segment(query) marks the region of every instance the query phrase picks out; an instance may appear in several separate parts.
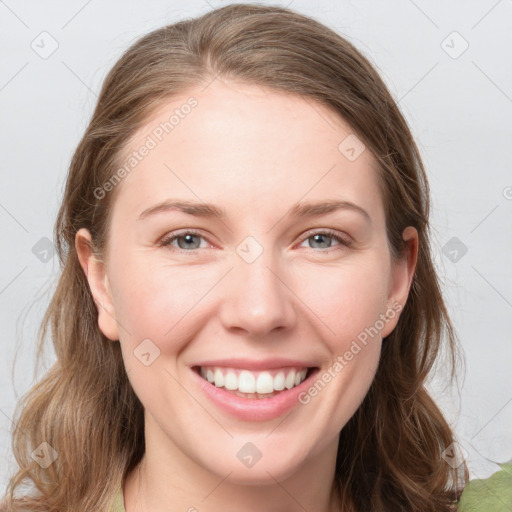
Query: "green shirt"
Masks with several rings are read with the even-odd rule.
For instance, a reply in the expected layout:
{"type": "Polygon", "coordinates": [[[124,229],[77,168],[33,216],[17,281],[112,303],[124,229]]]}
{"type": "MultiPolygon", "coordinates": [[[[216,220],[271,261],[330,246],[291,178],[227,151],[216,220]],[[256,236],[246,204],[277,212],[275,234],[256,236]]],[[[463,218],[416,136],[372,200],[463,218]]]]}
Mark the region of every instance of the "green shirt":
{"type": "MultiPolygon", "coordinates": [[[[463,491],[457,510],[457,512],[510,512],[512,509],[512,461],[504,464],[500,464],[501,470],[495,473],[486,479],[476,479],[469,482],[463,491]]],[[[125,512],[122,487],[120,487],[111,512],[125,512]]]]}
{"type": "Polygon", "coordinates": [[[502,468],[486,479],[476,479],[470,481],[462,493],[457,512],[508,512],[512,510],[512,461],[498,465],[502,468]]]}
{"type": "Polygon", "coordinates": [[[111,510],[111,512],[125,512],[124,501],[122,487],[122,485],[119,489],[115,499],[114,504],[111,510]]]}

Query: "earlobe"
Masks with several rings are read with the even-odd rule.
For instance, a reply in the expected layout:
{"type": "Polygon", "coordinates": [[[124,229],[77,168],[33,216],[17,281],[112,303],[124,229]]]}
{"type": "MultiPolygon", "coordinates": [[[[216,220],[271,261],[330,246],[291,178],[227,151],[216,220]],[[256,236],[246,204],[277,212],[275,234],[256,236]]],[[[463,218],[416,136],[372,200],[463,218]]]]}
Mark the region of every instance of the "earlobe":
{"type": "Polygon", "coordinates": [[[388,311],[392,314],[388,315],[392,318],[388,321],[381,333],[383,338],[389,335],[397,325],[400,314],[406,304],[416,268],[419,246],[418,248],[419,240],[417,229],[409,225],[404,231],[402,235],[403,239],[406,243],[403,256],[400,260],[394,263],[391,272],[391,278],[388,299],[388,311]]]}
{"type": "Polygon", "coordinates": [[[87,229],[82,228],[76,233],[75,240],[75,247],[80,264],[87,279],[98,313],[98,326],[102,333],[108,338],[113,341],[119,340],[118,327],[114,310],[110,285],[108,277],[106,273],[104,263],[94,255],[91,235],[87,229]]]}

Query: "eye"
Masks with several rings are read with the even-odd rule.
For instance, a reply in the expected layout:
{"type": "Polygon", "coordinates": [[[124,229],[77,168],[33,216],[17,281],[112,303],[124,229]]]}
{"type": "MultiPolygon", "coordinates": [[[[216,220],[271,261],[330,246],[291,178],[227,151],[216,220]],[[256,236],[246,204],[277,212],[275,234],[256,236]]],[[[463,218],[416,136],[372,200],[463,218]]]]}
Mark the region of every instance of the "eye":
{"type": "MultiPolygon", "coordinates": [[[[186,252],[193,252],[201,248],[201,239],[207,241],[199,232],[192,230],[187,230],[180,232],[175,232],[164,238],[157,244],[162,247],[171,247],[186,252]],[[177,246],[173,243],[177,241],[177,246]]],[[[313,233],[309,233],[302,243],[303,243],[313,238],[313,244],[320,244],[320,249],[332,249],[332,243],[325,242],[327,240],[334,240],[338,242],[338,246],[343,246],[350,247],[351,241],[348,237],[331,230],[324,230],[313,233]]],[[[331,252],[329,250],[320,252],[331,252]]]]}
{"type": "Polygon", "coordinates": [[[192,252],[197,249],[199,249],[200,242],[197,241],[201,239],[206,240],[199,232],[189,230],[178,233],[171,233],[171,235],[163,239],[159,242],[159,246],[168,246],[177,247],[173,243],[174,241],[178,241],[178,246],[177,248],[186,252],[192,252]],[[179,241],[183,240],[183,242],[179,241]]]}
{"type": "MultiPolygon", "coordinates": [[[[335,239],[340,245],[349,247],[351,245],[351,241],[349,238],[331,230],[325,230],[323,231],[319,231],[315,233],[311,233],[304,239],[302,243],[312,239],[314,244],[318,243],[322,248],[331,249],[332,245],[325,240],[335,239]]],[[[330,252],[329,250],[321,252],[330,252]]]]}

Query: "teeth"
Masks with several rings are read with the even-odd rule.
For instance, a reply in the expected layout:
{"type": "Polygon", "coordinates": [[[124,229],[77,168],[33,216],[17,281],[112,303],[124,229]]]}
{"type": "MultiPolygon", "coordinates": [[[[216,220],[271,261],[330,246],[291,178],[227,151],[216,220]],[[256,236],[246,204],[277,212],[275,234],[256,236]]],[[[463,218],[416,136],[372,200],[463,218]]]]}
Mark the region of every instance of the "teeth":
{"type": "Polygon", "coordinates": [[[280,372],[274,377],[274,381],[273,386],[275,390],[279,391],[284,390],[285,386],[285,376],[284,372],[280,372]]]}
{"type": "Polygon", "coordinates": [[[295,373],[293,372],[289,372],[287,376],[286,375],[285,385],[287,389],[292,389],[290,388],[294,387],[295,377],[295,373]]]}
{"type": "Polygon", "coordinates": [[[238,380],[238,390],[243,393],[255,393],[256,383],[254,375],[250,371],[245,370],[240,373],[238,380]]]}
{"type": "Polygon", "coordinates": [[[291,389],[305,380],[307,372],[307,368],[298,368],[268,371],[256,372],[231,368],[207,367],[200,367],[200,373],[203,378],[217,387],[222,387],[231,391],[237,391],[241,393],[248,393],[269,394],[286,389],[291,389]]]}
{"type": "Polygon", "coordinates": [[[231,373],[228,373],[225,378],[225,383],[224,387],[229,390],[237,390],[238,388],[238,380],[235,374],[231,373]]]}
{"type": "Polygon", "coordinates": [[[256,383],[256,392],[260,394],[272,393],[274,390],[274,381],[270,373],[266,372],[259,373],[256,383]]]}
{"type": "Polygon", "coordinates": [[[223,387],[224,385],[224,377],[221,371],[217,368],[214,373],[215,381],[215,386],[218,387],[223,387]]]}

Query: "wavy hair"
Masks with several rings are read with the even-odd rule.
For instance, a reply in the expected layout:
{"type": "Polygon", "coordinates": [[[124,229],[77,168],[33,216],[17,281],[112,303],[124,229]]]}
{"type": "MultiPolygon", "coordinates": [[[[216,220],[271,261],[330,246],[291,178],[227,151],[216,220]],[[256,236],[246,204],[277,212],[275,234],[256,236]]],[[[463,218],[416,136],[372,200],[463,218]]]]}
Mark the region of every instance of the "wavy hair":
{"type": "Polygon", "coordinates": [[[74,245],[76,231],[85,226],[91,233],[95,252],[100,258],[107,250],[109,217],[116,194],[112,192],[100,199],[94,191],[110,180],[122,163],[121,156],[127,142],[161,104],[199,84],[207,84],[218,77],[264,86],[322,103],[345,119],[378,161],[378,181],[384,202],[389,250],[395,260],[403,256],[404,242],[401,235],[406,227],[415,226],[419,235],[419,255],[409,295],[397,325],[384,342],[377,374],[362,404],[340,433],[335,482],[345,510],[382,512],[387,511],[442,512],[452,510],[469,478],[465,461],[455,469],[443,459],[443,453],[455,440],[455,434],[427,390],[428,378],[443,348],[447,350],[451,382],[456,374],[460,345],[447,311],[432,258],[429,220],[430,194],[428,181],[417,145],[400,110],[372,63],[347,40],[316,20],[281,7],[252,4],[232,4],[151,32],[130,46],[107,75],[90,122],[72,158],[54,234],[62,272],[39,331],[37,361],[49,330],[57,361],[17,404],[11,443],[19,467],[8,483],[4,511],[108,511],[121,482],[141,459],[145,451],[143,407],[128,381],[119,344],[108,340],[98,328],[98,312],[74,245]],[[47,468],[40,467],[30,455],[44,441],[57,451],[59,457],[47,468]],[[14,496],[26,482],[35,488],[30,495],[14,496]]]}

